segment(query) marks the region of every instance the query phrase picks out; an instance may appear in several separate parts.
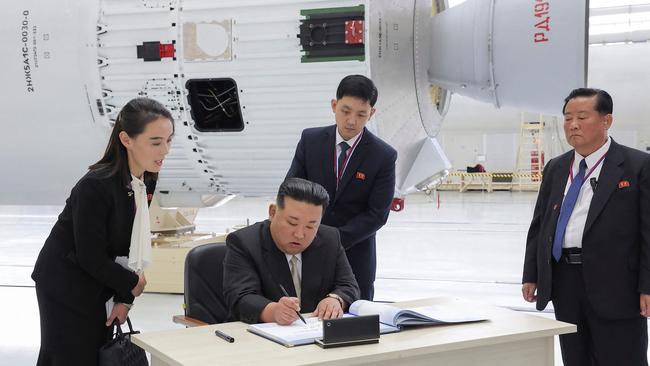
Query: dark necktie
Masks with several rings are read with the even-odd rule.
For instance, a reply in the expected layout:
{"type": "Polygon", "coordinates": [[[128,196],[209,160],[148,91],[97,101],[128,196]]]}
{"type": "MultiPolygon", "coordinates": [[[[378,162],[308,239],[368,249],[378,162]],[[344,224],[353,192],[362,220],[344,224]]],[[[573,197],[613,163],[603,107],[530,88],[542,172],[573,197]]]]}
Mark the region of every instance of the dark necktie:
{"type": "Polygon", "coordinates": [[[574,177],[562,204],[558,221],[556,228],[554,242],[553,241],[552,253],[555,260],[559,262],[562,252],[562,246],[565,235],[566,228],[570,217],[577,201],[581,187],[584,181],[584,177],[586,169],[586,163],[584,159],[580,161],[578,174],[574,177]]]}
{"type": "Polygon", "coordinates": [[[344,167],[343,165],[345,161],[346,157],[346,154],[347,150],[351,147],[344,141],[340,143],[339,142],[339,146],[341,150],[341,151],[338,157],[338,167],[337,171],[338,177],[342,177],[342,170],[344,167]]]}

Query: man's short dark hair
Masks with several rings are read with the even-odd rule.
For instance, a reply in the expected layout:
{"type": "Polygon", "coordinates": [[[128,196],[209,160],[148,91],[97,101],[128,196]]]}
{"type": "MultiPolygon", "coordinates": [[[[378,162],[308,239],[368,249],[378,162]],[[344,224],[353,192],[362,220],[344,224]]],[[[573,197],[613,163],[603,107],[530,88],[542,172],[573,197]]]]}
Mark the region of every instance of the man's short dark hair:
{"type": "Polygon", "coordinates": [[[605,91],[600,89],[592,88],[577,88],[572,91],[565,99],[564,105],[562,109],[562,112],[564,115],[566,106],[570,100],[580,97],[590,97],[597,96],[595,108],[601,115],[612,114],[613,110],[613,102],[611,96],[605,91]]]}
{"type": "Polygon", "coordinates": [[[358,98],[369,103],[373,108],[378,98],[378,91],[372,80],[362,75],[349,75],[342,79],[337,89],[336,96],[337,100],[339,100],[346,96],[358,98]]]}
{"type": "Polygon", "coordinates": [[[329,196],[325,188],[319,184],[303,179],[293,177],[295,178],[287,178],[280,186],[276,199],[276,204],[280,209],[284,209],[285,197],[289,197],[297,201],[308,203],[319,206],[322,206],[323,211],[327,208],[329,200],[329,196]]]}

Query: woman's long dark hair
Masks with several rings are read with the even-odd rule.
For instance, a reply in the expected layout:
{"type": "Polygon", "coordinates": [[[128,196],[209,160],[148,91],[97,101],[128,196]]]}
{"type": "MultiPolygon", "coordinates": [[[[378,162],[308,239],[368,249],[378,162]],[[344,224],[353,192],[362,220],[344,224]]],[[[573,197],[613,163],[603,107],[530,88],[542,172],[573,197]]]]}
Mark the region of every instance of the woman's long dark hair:
{"type": "MultiPolygon", "coordinates": [[[[136,98],[129,101],[122,109],[119,113],[112,131],[103,157],[97,162],[89,167],[90,170],[99,171],[101,176],[106,177],[110,177],[118,175],[126,187],[131,183],[131,175],[128,164],[128,155],[126,149],[119,139],[119,133],[124,130],[130,138],[134,138],[144,132],[146,125],[160,118],[168,118],[172,123],[174,129],[174,121],[170,112],[160,103],[152,99],[146,98],[136,98]]],[[[158,179],[158,173],[145,172],[144,178],[145,182],[158,179]]]]}

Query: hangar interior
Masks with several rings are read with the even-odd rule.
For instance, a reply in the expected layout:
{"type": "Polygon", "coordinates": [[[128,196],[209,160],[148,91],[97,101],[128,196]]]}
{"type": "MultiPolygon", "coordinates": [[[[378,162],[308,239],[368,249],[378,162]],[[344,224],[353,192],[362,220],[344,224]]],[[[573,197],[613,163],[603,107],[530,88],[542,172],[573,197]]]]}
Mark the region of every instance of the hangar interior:
{"type": "MultiPolygon", "coordinates": [[[[554,115],[508,107],[496,109],[490,104],[455,94],[436,138],[451,163],[451,173],[437,190],[430,187],[426,191],[407,195],[402,212],[391,212],[388,222],[377,234],[378,263],[375,301],[396,301],[435,296],[449,296],[467,299],[477,304],[491,304],[545,317],[553,317],[552,305],[541,313],[521,298],[521,276],[526,237],[537,195],[538,180],[527,181],[528,189],[518,189],[514,180],[517,172],[530,172],[535,164],[539,165],[539,155],[532,156],[529,149],[522,152],[522,140],[531,136],[521,128],[525,123],[543,121],[543,127],[534,136],[546,161],[570,149],[563,132],[563,119],[559,112],[554,115]],[[475,181],[464,187],[459,180],[467,168],[481,164],[488,173],[505,173],[508,185],[492,176],[486,177],[468,175],[462,178],[475,181]]],[[[643,0],[590,0],[588,62],[588,85],[608,90],[614,99],[614,122],[610,135],[619,143],[650,153],[650,108],[646,91],[650,78],[647,66],[650,59],[650,3],[643,0]]],[[[34,284],[30,277],[36,257],[63,206],[59,204],[0,205],[0,320],[4,328],[0,335],[0,365],[22,366],[35,364],[39,347],[39,319],[34,284]]],[[[235,197],[215,207],[201,208],[195,219],[196,232],[223,234],[236,227],[265,219],[271,196],[267,193],[259,197],[235,197]]],[[[183,295],[149,292],[138,299],[130,315],[136,328],[143,332],[180,328],[171,318],[183,312],[183,295]]],[[[555,365],[563,365],[556,340],[555,365]]],[[[462,4],[463,0],[449,1],[450,7],[462,4]]],[[[5,91],[5,102],[12,97],[5,91]]],[[[274,174],[282,177],[284,171],[274,174]]]]}

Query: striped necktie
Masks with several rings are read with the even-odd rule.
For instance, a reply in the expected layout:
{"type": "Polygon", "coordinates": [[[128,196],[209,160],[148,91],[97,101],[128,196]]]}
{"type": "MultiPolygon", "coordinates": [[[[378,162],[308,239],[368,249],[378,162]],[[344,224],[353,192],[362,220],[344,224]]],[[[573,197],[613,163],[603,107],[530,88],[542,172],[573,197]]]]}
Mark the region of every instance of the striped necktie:
{"type": "Polygon", "coordinates": [[[341,150],[341,151],[338,157],[338,163],[337,168],[338,166],[337,172],[339,177],[343,176],[342,175],[342,170],[344,167],[343,165],[345,161],[347,150],[351,147],[344,141],[340,143],[339,142],[339,146],[341,150]]]}

